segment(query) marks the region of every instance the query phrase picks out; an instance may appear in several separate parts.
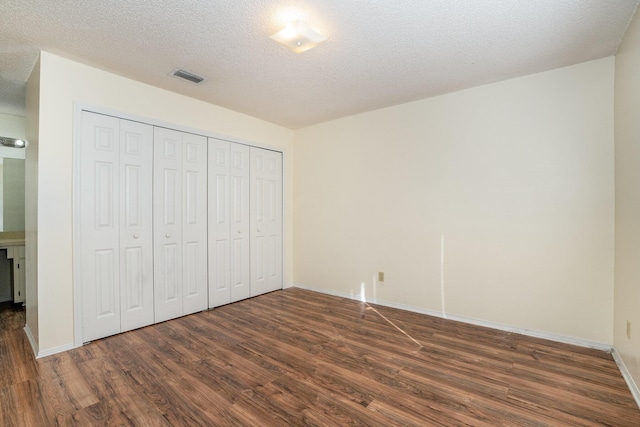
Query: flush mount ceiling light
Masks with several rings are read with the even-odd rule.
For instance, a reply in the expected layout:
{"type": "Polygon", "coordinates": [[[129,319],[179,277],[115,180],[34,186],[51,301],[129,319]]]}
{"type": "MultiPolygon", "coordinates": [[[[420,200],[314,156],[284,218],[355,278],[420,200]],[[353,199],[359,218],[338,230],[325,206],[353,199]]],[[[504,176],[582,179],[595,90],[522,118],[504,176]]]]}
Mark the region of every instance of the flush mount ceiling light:
{"type": "Polygon", "coordinates": [[[288,48],[296,53],[302,53],[316,46],[327,39],[327,38],[308,26],[305,22],[299,21],[294,21],[289,23],[280,31],[269,37],[288,48]]]}

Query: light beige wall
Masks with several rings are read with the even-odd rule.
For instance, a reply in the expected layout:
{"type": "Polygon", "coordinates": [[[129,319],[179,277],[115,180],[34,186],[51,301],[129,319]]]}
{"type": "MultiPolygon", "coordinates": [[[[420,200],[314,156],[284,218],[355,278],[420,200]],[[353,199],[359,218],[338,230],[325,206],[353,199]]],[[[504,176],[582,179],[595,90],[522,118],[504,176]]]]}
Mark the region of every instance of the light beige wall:
{"type": "MultiPolygon", "coordinates": [[[[7,137],[19,139],[26,139],[26,118],[24,117],[11,115],[0,113],[0,137],[7,137]]],[[[25,158],[25,149],[0,146],[0,157],[17,158],[25,158]]]]}
{"type": "Polygon", "coordinates": [[[11,231],[25,231],[25,159],[4,158],[2,167],[3,171],[2,193],[3,217],[2,231],[6,232],[11,231]]]}
{"type": "MultiPolygon", "coordinates": [[[[22,176],[22,184],[24,179],[24,163],[16,162],[15,159],[25,159],[25,150],[21,148],[16,148],[0,146],[0,168],[2,171],[0,178],[0,234],[9,231],[24,231],[24,203],[21,201],[24,197],[24,184],[21,188],[15,186],[22,176]]],[[[26,139],[25,117],[11,115],[0,113],[0,137],[7,137],[21,139],[26,139]]]]}
{"type": "Polygon", "coordinates": [[[367,300],[379,300],[605,344],[612,344],[614,196],[613,145],[613,88],[614,58],[608,58],[341,119],[295,131],[295,283],[358,297],[364,287],[367,300]],[[374,274],[385,271],[385,285],[374,285],[374,274]]]}
{"type": "Polygon", "coordinates": [[[28,143],[25,158],[25,230],[26,272],[25,276],[26,282],[26,326],[33,339],[33,344],[37,345],[39,339],[38,316],[38,199],[38,159],[40,104],[40,60],[38,59],[27,82],[26,89],[26,135],[28,143]]]}
{"type": "Polygon", "coordinates": [[[6,137],[17,138],[21,139],[26,137],[25,128],[25,117],[11,115],[0,113],[0,136],[6,137]]]}
{"type": "Polygon", "coordinates": [[[616,188],[615,281],[614,330],[614,346],[620,355],[636,384],[640,386],[640,152],[640,16],[635,15],[616,55],[615,70],[615,181],[616,188]],[[626,331],[627,320],[632,321],[631,339],[627,338],[626,331]]]}
{"type": "MultiPolygon", "coordinates": [[[[39,165],[38,170],[38,208],[47,214],[38,216],[38,285],[39,345],[42,352],[73,343],[72,217],[72,150],[74,101],[96,105],[165,122],[285,149],[286,162],[285,193],[288,203],[285,208],[287,218],[291,218],[292,208],[291,198],[292,183],[290,177],[293,170],[293,132],[285,128],[245,115],[134,81],[62,58],[42,51],[41,60],[39,165]]],[[[285,243],[286,258],[285,285],[292,279],[291,227],[288,222],[284,231],[288,238],[285,243]]]]}

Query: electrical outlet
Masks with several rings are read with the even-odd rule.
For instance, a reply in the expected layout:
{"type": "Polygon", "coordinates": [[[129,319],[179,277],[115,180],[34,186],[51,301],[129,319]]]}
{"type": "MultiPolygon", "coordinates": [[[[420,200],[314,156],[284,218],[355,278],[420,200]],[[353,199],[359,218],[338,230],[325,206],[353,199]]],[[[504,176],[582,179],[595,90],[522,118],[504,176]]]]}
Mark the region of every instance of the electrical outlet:
{"type": "Polygon", "coordinates": [[[629,320],[627,320],[626,334],[628,339],[631,339],[631,321],[629,320]]]}
{"type": "Polygon", "coordinates": [[[379,272],[378,275],[378,282],[384,282],[384,272],[379,272]]]}

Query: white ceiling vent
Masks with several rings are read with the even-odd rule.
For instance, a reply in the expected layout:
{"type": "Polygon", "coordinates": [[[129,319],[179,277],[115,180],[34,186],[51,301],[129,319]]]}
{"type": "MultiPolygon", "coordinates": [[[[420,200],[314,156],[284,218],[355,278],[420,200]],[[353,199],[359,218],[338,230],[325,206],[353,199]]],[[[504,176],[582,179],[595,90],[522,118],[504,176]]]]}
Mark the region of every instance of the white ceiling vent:
{"type": "Polygon", "coordinates": [[[207,79],[187,71],[183,69],[177,69],[172,71],[169,75],[183,79],[188,81],[194,84],[198,85],[208,80],[207,79]]]}

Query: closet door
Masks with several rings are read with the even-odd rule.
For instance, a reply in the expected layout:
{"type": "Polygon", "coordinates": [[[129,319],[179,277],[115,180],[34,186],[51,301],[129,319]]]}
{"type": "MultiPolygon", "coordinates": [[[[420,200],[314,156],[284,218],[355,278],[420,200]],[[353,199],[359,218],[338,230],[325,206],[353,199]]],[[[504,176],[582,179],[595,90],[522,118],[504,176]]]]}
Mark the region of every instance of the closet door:
{"type": "Polygon", "coordinates": [[[182,174],[181,166],[182,158],[182,132],[156,127],[154,131],[154,181],[153,186],[154,208],[154,287],[155,315],[156,323],[183,315],[182,250],[182,174]]]}
{"type": "Polygon", "coordinates": [[[115,118],[86,112],[82,112],[82,129],[80,153],[80,173],[81,179],[79,199],[80,225],[83,341],[89,341],[117,333],[121,331],[120,313],[120,296],[119,275],[120,269],[119,242],[120,200],[118,196],[119,182],[119,161],[120,147],[119,120],[115,118]]]}
{"type": "Polygon", "coordinates": [[[121,332],[148,325],[154,322],[153,285],[153,260],[152,187],[153,137],[152,126],[135,122],[120,120],[120,138],[121,144],[120,167],[120,272],[121,306],[121,332]]]}
{"type": "Polygon", "coordinates": [[[153,288],[151,240],[151,204],[150,195],[152,143],[152,130],[150,126],[88,112],[82,112],[81,146],[79,150],[80,180],[79,206],[80,212],[80,242],[83,340],[88,341],[149,324],[154,321],[152,300],[153,288]]]}
{"type": "Polygon", "coordinates": [[[282,211],[282,153],[251,147],[250,151],[251,171],[251,204],[250,211],[251,233],[251,295],[253,296],[279,289],[283,287],[282,262],[282,230],[283,226],[282,211]]]}
{"type": "Polygon", "coordinates": [[[208,304],[207,291],[207,208],[206,202],[207,186],[207,150],[205,137],[180,132],[162,128],[154,128],[154,224],[155,318],[158,322],[206,309],[208,304]]]}
{"type": "Polygon", "coordinates": [[[250,260],[249,193],[249,147],[247,146],[211,138],[209,142],[209,264],[209,307],[215,307],[250,297],[250,260]]]}
{"type": "Polygon", "coordinates": [[[208,309],[208,291],[207,210],[207,138],[198,135],[183,133],[182,190],[182,204],[183,278],[183,314],[188,314],[208,309]]]}
{"type": "Polygon", "coordinates": [[[231,303],[251,297],[250,272],[250,160],[250,148],[244,145],[232,143],[230,153],[230,212],[231,224],[230,235],[231,243],[231,261],[230,265],[231,277],[231,303]]]}
{"type": "Polygon", "coordinates": [[[209,173],[208,177],[209,209],[208,213],[209,221],[209,308],[217,307],[231,302],[230,277],[231,272],[230,247],[230,219],[229,192],[230,170],[229,163],[231,142],[209,138],[209,173]]]}

